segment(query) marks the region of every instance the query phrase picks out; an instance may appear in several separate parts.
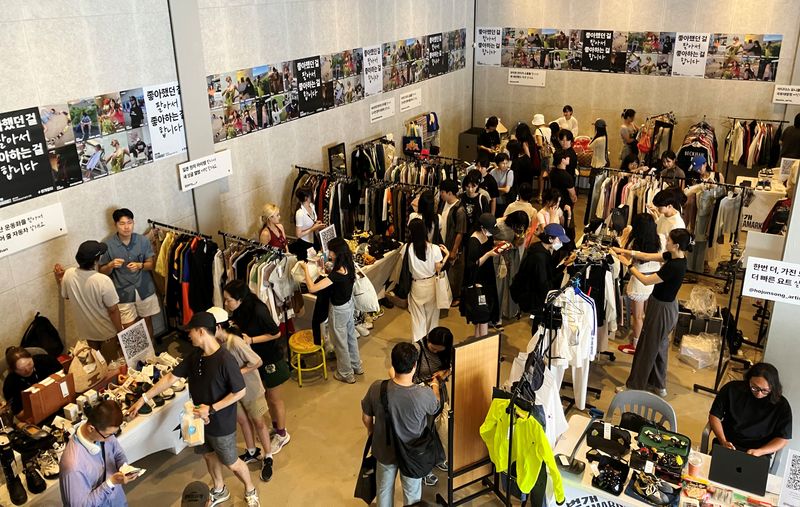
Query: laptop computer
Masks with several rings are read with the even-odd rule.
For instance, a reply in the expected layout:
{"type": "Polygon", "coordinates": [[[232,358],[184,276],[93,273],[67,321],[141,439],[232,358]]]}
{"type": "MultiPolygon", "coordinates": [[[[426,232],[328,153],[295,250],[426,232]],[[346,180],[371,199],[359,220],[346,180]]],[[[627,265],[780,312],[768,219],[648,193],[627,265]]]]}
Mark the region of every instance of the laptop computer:
{"type": "Polygon", "coordinates": [[[770,458],[766,456],[758,457],[749,455],[745,452],[730,449],[716,444],[712,450],[709,478],[711,481],[760,496],[765,495],[770,465],[770,458]]]}

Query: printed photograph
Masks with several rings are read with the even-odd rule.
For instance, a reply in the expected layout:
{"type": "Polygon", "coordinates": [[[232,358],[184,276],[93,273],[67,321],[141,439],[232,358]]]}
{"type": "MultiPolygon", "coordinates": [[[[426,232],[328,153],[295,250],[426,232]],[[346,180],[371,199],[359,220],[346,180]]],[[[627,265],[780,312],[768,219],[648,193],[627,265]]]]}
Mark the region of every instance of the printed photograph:
{"type": "Polygon", "coordinates": [[[98,108],[93,98],[82,99],[68,103],[69,109],[69,116],[71,121],[75,139],[85,141],[100,136],[100,127],[98,121],[98,108]]]}
{"type": "Polygon", "coordinates": [[[576,51],[580,52],[583,48],[582,41],[582,30],[569,30],[569,39],[568,48],[572,51],[576,51]]]}
{"type": "Polygon", "coordinates": [[[345,85],[345,103],[351,103],[362,100],[364,97],[363,75],[358,75],[347,79],[345,85]]]}
{"type": "Polygon", "coordinates": [[[545,47],[551,49],[557,49],[566,50],[569,46],[569,36],[565,33],[570,30],[552,29],[542,29],[542,34],[545,43],[545,47]]]}
{"type": "Polygon", "coordinates": [[[120,94],[125,125],[128,129],[136,129],[146,124],[146,107],[142,88],[122,91],[120,94]]]}
{"type": "Polygon", "coordinates": [[[660,49],[660,53],[664,55],[672,55],[676,38],[676,32],[660,32],[659,39],[660,49]]]}
{"type": "Polygon", "coordinates": [[[54,181],[55,189],[59,190],[82,183],[81,169],[75,145],[67,145],[58,147],[49,151],[49,159],[54,181]]]}
{"type": "Polygon", "coordinates": [[[153,161],[153,152],[149,129],[145,127],[127,131],[127,144],[133,167],[144,165],[153,161]]]}
{"type": "Polygon", "coordinates": [[[671,54],[661,54],[657,55],[657,60],[656,65],[657,71],[657,75],[662,76],[671,76],[672,70],[673,55],[671,54]]]}
{"type": "Polygon", "coordinates": [[[73,144],[75,140],[75,134],[71,120],[69,110],[68,104],[58,104],[54,105],[44,106],[39,108],[40,116],[48,149],[58,148],[67,145],[73,144]]]}
{"type": "Polygon", "coordinates": [[[288,103],[287,94],[272,95],[267,102],[267,111],[270,117],[270,126],[275,126],[287,121],[289,120],[287,109],[288,103]]]}
{"type": "Polygon", "coordinates": [[[612,52],[622,52],[627,53],[628,49],[628,32],[620,31],[614,31],[612,41],[612,52]]]}
{"type": "Polygon", "coordinates": [[[402,87],[403,85],[402,81],[405,75],[405,71],[404,67],[401,63],[400,65],[392,65],[388,67],[384,67],[383,72],[384,76],[383,81],[384,85],[383,87],[385,93],[402,87]]]}
{"type": "Polygon", "coordinates": [[[333,61],[335,54],[330,54],[326,55],[320,55],[321,77],[323,82],[333,81],[333,61]]]}
{"type": "Polygon", "coordinates": [[[249,100],[244,102],[240,103],[240,109],[239,113],[242,126],[242,132],[245,134],[249,134],[258,130],[258,125],[256,120],[257,116],[257,110],[258,108],[255,100],[249,100]]]}
{"type": "Polygon", "coordinates": [[[553,70],[569,70],[569,60],[570,54],[569,50],[564,49],[560,49],[551,51],[549,55],[551,64],[550,69],[553,70]]]}
{"type": "Polygon", "coordinates": [[[222,76],[218,74],[215,74],[207,76],[207,91],[209,104],[209,108],[220,108],[223,104],[223,100],[222,95],[223,91],[221,83],[222,83],[222,76]]]}
{"type": "Polygon", "coordinates": [[[364,74],[363,73],[363,48],[358,48],[343,52],[343,56],[345,77],[350,77],[364,74]]]}
{"type": "Polygon", "coordinates": [[[411,62],[422,59],[423,57],[423,45],[419,38],[409,38],[404,41],[405,55],[406,61],[411,62]]]}
{"type": "Polygon", "coordinates": [[[525,38],[524,47],[528,49],[537,49],[544,48],[544,42],[541,36],[541,30],[534,28],[529,28],[525,30],[525,38]]]}
{"type": "Polygon", "coordinates": [[[783,36],[779,34],[767,34],[763,36],[763,49],[762,56],[768,58],[779,58],[781,49],[782,41],[783,36]]]}
{"type": "Polygon", "coordinates": [[[103,154],[103,160],[110,174],[116,174],[134,167],[133,161],[128,146],[127,133],[121,132],[102,137],[100,141],[103,154]]]}
{"type": "Polygon", "coordinates": [[[615,51],[610,54],[609,65],[610,71],[616,73],[626,73],[626,68],[628,53],[625,51],[615,51]]]}
{"type": "Polygon", "coordinates": [[[125,130],[125,120],[123,112],[119,93],[114,92],[95,97],[95,103],[97,107],[100,132],[104,136],[125,130]]]}
{"type": "Polygon", "coordinates": [[[297,82],[296,77],[293,72],[293,61],[281,62],[281,71],[283,83],[283,89],[288,92],[297,89],[297,82]]]}
{"type": "Polygon", "coordinates": [[[268,77],[270,69],[270,65],[265,65],[261,66],[255,67],[252,70],[252,79],[255,89],[255,93],[256,97],[261,97],[268,96],[270,93],[269,82],[268,77]]]}
{"type": "Polygon", "coordinates": [[[268,128],[272,126],[272,120],[269,109],[269,97],[263,97],[256,100],[255,109],[255,120],[258,127],[260,129],[268,128]]]}
{"type": "Polygon", "coordinates": [[[331,81],[323,82],[323,83],[320,89],[321,98],[322,98],[323,109],[327,110],[332,108],[336,106],[335,102],[334,89],[335,82],[331,81]]]}
{"type": "Polygon", "coordinates": [[[299,110],[298,93],[295,85],[293,89],[289,90],[286,94],[286,99],[285,106],[288,120],[293,120],[299,118],[299,110]]]}
{"type": "Polygon", "coordinates": [[[270,69],[268,73],[267,78],[269,86],[270,95],[280,94],[285,91],[283,81],[283,77],[281,65],[280,63],[278,64],[269,65],[270,69]]]}
{"type": "MultiPolygon", "coordinates": [[[[501,46],[503,48],[526,48],[528,39],[527,34],[527,29],[519,28],[504,28],[503,31],[501,46]]],[[[449,51],[449,44],[447,37],[443,37],[443,51],[449,51]]],[[[543,44],[543,40],[540,30],[535,30],[537,36],[538,34],[539,44],[543,44]]]]}
{"type": "Polygon", "coordinates": [[[227,139],[227,134],[225,124],[225,108],[215,108],[217,109],[212,109],[210,113],[214,143],[218,143],[227,139]]]}
{"type": "Polygon", "coordinates": [[[725,71],[725,60],[726,60],[724,56],[712,56],[707,58],[706,63],[705,78],[712,79],[722,79],[725,71]]]}
{"type": "Polygon", "coordinates": [[[100,142],[100,139],[95,138],[87,141],[76,141],[76,148],[81,172],[81,176],[84,182],[91,181],[108,175],[108,169],[103,157],[103,147],[100,142]]]}

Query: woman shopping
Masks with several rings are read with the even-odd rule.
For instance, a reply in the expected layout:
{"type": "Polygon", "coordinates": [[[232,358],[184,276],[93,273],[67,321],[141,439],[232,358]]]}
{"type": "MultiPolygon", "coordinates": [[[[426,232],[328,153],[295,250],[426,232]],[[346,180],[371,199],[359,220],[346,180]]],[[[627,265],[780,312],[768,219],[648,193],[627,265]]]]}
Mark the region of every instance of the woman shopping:
{"type": "Polygon", "coordinates": [[[443,245],[433,245],[427,239],[427,233],[425,224],[421,219],[415,218],[409,223],[410,240],[405,253],[408,257],[408,263],[412,280],[411,288],[408,298],[408,308],[411,315],[411,321],[412,341],[417,342],[427,335],[430,330],[438,326],[439,320],[439,308],[436,298],[436,278],[447,260],[449,253],[443,245]]]}
{"type": "Polygon", "coordinates": [[[495,216],[491,213],[482,213],[478,220],[478,228],[470,237],[467,244],[462,297],[460,310],[467,322],[475,325],[474,337],[483,336],[488,333],[488,323],[499,326],[499,305],[497,299],[496,276],[493,259],[500,254],[494,247],[492,236],[497,230],[495,216]]]}
{"type": "Polygon", "coordinates": [[[259,239],[260,243],[288,252],[286,234],[283,226],[280,222],[280,209],[276,204],[268,203],[263,206],[261,218],[262,225],[259,234],[259,239]]]}
{"type": "Polygon", "coordinates": [[[626,389],[641,390],[651,390],[663,397],[667,396],[666,384],[669,346],[669,335],[677,324],[678,310],[677,295],[687,268],[686,253],[691,252],[693,239],[690,233],[685,229],[674,229],[669,233],[666,244],[666,251],[662,253],[646,253],[613,247],[622,265],[629,267],[631,275],[644,285],[654,285],[653,291],[648,300],[644,320],[642,333],[635,352],[630,374],[625,385],[617,388],[617,393],[626,389]],[[656,261],[664,263],[656,273],[644,274],[634,265],[633,261],[656,261]]]}
{"type": "MultiPolygon", "coordinates": [[[[314,206],[312,202],[312,193],[309,189],[303,188],[298,188],[295,195],[299,202],[299,206],[295,214],[295,229],[297,240],[289,246],[290,251],[296,255],[299,260],[306,260],[308,248],[313,247],[314,241],[314,234],[321,229],[325,228],[325,224],[317,218],[317,214],[314,206]]],[[[272,235],[270,232],[270,240],[272,235]]]]}
{"type": "Polygon", "coordinates": [[[281,386],[289,379],[290,373],[285,350],[280,340],[281,334],[265,303],[252,293],[245,282],[241,280],[233,280],[225,285],[223,295],[225,308],[230,314],[230,319],[236,326],[244,341],[261,359],[263,364],[259,369],[261,380],[266,389],[266,396],[273,427],[276,433],[271,439],[271,454],[276,454],[290,441],[290,436],[286,429],[286,411],[281,386]]]}
{"type": "Polygon", "coordinates": [[[638,149],[637,140],[638,129],[634,123],[635,119],[636,111],[632,109],[625,109],[621,115],[623,122],[620,131],[620,135],[623,146],[619,157],[620,161],[624,160],[627,156],[632,155],[637,158],[639,153],[638,149]]]}
{"type": "Polygon", "coordinates": [[[342,238],[337,237],[330,240],[328,244],[329,254],[332,265],[327,277],[321,279],[317,282],[312,281],[306,262],[302,263],[305,274],[305,282],[310,292],[315,293],[331,286],[330,300],[329,325],[332,333],[337,364],[337,369],[334,373],[334,379],[353,385],[356,381],[354,375],[364,375],[364,370],[360,356],[357,340],[358,335],[355,328],[355,310],[353,296],[353,287],[356,277],[355,266],[352,254],[347,244],[342,238]]]}

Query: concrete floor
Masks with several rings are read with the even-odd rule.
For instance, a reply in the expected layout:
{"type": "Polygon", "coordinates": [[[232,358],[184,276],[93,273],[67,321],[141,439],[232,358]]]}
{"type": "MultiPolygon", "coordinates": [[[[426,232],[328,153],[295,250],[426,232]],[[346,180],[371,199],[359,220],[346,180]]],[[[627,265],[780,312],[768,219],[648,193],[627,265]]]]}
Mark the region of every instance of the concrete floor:
{"type": "MultiPolygon", "coordinates": [[[[352,494],[366,436],[361,420],[360,401],[371,383],[387,377],[390,350],[394,344],[408,339],[410,319],[408,312],[394,308],[377,320],[370,336],[360,339],[360,350],[367,374],[352,385],[341,384],[333,379],[312,381],[300,389],[294,379],[286,383],[284,389],[287,411],[287,427],[293,439],[275,458],[274,477],[270,483],[259,482],[257,465],[252,465],[253,479],[258,486],[262,505],[363,505],[362,501],[353,499],[352,494]]],[[[136,465],[149,469],[142,481],[126,488],[130,505],[180,505],[180,495],[185,485],[194,480],[209,481],[203,460],[188,449],[176,456],[163,452],[143,459],[136,465]]],[[[715,368],[695,370],[678,360],[677,348],[670,351],[667,400],[678,414],[679,430],[698,444],[713,396],[694,393],[691,386],[696,383],[713,387],[715,368]]],[[[600,400],[588,400],[602,410],[606,410],[614,394],[614,388],[624,383],[629,372],[632,357],[617,352],[615,363],[600,358],[592,367],[589,384],[602,390],[600,400]]],[[[530,338],[530,326],[528,320],[506,323],[503,353],[510,360],[525,346],[530,338]]],[[[458,341],[470,336],[472,330],[454,310],[440,322],[452,330],[458,341]]],[[[743,303],[740,327],[748,337],[755,337],[757,328],[751,318],[754,309],[747,298],[743,303]]],[[[226,482],[232,493],[232,499],[224,505],[244,505],[242,486],[230,473],[226,473],[226,482]]],[[[424,499],[434,502],[436,493],[446,489],[446,476],[440,472],[440,486],[424,488],[424,499]]],[[[468,505],[503,505],[497,499],[487,494],[468,505]]],[[[759,360],[759,351],[745,347],[742,353],[752,360],[759,360]]],[[[687,298],[693,285],[684,285],[680,297],[687,298]]],[[[509,363],[504,361],[501,381],[508,377],[509,363]]],[[[612,341],[608,347],[614,351],[624,341],[612,341]]],[[[727,307],[728,295],[719,295],[720,304],[727,307]]],[[[740,374],[729,369],[724,382],[740,374]]],[[[397,505],[402,504],[398,486],[396,493],[397,505]]]]}

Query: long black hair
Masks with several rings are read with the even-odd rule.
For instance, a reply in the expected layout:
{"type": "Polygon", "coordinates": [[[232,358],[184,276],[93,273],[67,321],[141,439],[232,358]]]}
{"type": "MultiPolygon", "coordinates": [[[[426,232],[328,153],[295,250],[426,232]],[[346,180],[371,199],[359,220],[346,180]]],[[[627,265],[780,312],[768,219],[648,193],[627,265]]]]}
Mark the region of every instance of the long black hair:
{"type": "Polygon", "coordinates": [[[232,280],[225,285],[224,290],[234,299],[238,300],[241,304],[229,315],[239,329],[248,328],[250,324],[254,322],[256,318],[256,309],[258,305],[264,305],[264,303],[251,291],[246,283],[242,280],[232,280]]]}
{"type": "Polygon", "coordinates": [[[692,252],[692,248],[694,243],[694,239],[691,233],[689,233],[687,229],[683,228],[677,228],[670,231],[669,236],[673,243],[677,245],[680,250],[686,252],[692,252]]]}
{"type": "Polygon", "coordinates": [[[410,241],[413,246],[414,252],[417,258],[422,261],[426,261],[427,239],[427,231],[425,225],[422,220],[418,218],[414,218],[409,224],[410,241]]]}
{"type": "Polygon", "coordinates": [[[434,194],[432,190],[425,190],[420,196],[418,202],[418,213],[422,215],[422,219],[427,230],[432,231],[435,224],[436,215],[434,194]]]}
{"type": "Polygon", "coordinates": [[[522,145],[527,144],[530,151],[535,145],[535,142],[529,126],[526,122],[521,122],[516,125],[515,131],[515,137],[522,145]]]}
{"type": "Polygon", "coordinates": [[[781,400],[782,394],[782,387],[777,369],[771,364],[762,362],[754,365],[748,370],[744,377],[745,381],[749,382],[751,378],[756,377],[764,378],[768,383],[770,387],[770,392],[768,396],[769,400],[772,404],[776,404],[781,400]]]}
{"type": "MultiPolygon", "coordinates": [[[[442,369],[450,369],[450,364],[454,337],[451,331],[447,327],[438,326],[440,327],[433,328],[422,341],[422,347],[427,348],[428,343],[439,346],[443,346],[444,350],[436,354],[441,362],[442,369]]],[[[424,354],[420,354],[420,359],[421,359],[424,354]]]]}
{"type": "Polygon", "coordinates": [[[639,213],[633,217],[631,234],[627,243],[634,249],[646,253],[657,253],[661,247],[656,224],[653,216],[648,213],[639,213]]]}
{"type": "Polygon", "coordinates": [[[328,246],[329,251],[332,251],[335,255],[335,259],[333,263],[332,272],[338,272],[343,266],[347,271],[347,276],[353,279],[355,278],[355,269],[353,255],[348,245],[345,240],[339,237],[335,237],[329,241],[328,246]]]}

